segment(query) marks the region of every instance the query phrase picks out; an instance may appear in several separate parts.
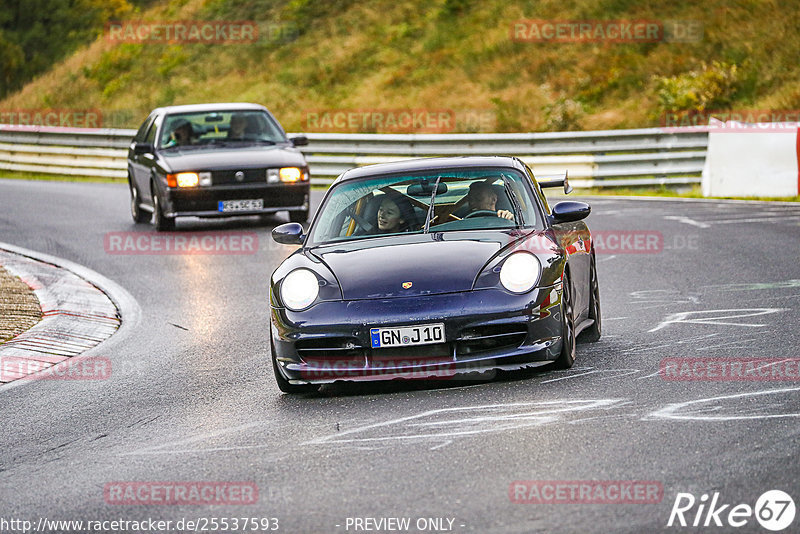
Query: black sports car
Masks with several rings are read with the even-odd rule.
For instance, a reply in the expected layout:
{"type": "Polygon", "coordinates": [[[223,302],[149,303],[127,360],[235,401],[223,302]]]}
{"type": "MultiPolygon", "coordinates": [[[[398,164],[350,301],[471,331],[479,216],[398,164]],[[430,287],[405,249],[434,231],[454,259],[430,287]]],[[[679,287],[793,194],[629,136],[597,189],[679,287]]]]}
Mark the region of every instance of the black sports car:
{"type": "Polygon", "coordinates": [[[288,140],[282,127],[267,109],[259,105],[238,103],[177,106],[155,109],[140,127],[130,146],[128,154],[128,177],[131,199],[131,213],[135,222],[147,222],[152,218],[158,231],[174,229],[176,216],[213,217],[262,214],[288,210],[291,221],[304,222],[308,219],[310,178],[304,155],[295,147],[308,144],[303,135],[288,140]]]}
{"type": "Polygon", "coordinates": [[[329,382],[413,378],[446,378],[496,370],[513,370],[550,364],[567,369],[574,364],[577,334],[595,342],[601,335],[600,301],[592,238],[583,220],[591,211],[586,203],[563,201],[550,208],[541,187],[561,186],[568,192],[567,178],[538,183],[528,165],[513,157],[465,157],[420,159],[350,169],[338,177],[326,195],[306,235],[301,224],[288,223],[273,229],[272,236],[278,243],[303,245],[273,272],[270,289],[272,363],[278,385],[283,392],[303,392],[329,382]]]}

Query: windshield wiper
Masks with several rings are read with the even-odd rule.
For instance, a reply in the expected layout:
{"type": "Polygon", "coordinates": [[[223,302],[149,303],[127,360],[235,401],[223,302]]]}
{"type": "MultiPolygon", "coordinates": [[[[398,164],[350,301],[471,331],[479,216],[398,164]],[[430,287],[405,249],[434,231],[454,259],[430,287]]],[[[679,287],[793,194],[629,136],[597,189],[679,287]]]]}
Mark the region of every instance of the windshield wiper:
{"type": "Polygon", "coordinates": [[[438,186],[441,179],[441,175],[438,175],[436,181],[434,185],[426,218],[426,221],[424,226],[423,233],[429,233],[430,224],[432,220],[432,216],[434,212],[434,205],[435,197],[438,191],[438,186]]]}
{"type": "Polygon", "coordinates": [[[511,202],[514,212],[515,218],[517,222],[518,227],[524,225],[524,221],[522,215],[522,211],[519,204],[516,196],[512,188],[510,187],[509,182],[504,174],[500,174],[503,181],[504,188],[511,202]]]}

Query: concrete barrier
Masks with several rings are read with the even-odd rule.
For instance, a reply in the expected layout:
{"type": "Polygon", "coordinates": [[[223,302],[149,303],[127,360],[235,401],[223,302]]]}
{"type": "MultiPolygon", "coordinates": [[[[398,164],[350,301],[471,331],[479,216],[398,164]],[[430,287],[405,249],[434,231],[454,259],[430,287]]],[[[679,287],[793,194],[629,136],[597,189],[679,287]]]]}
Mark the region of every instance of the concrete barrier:
{"type": "Polygon", "coordinates": [[[800,178],[798,163],[800,156],[800,141],[797,124],[776,123],[760,124],[744,124],[729,122],[709,125],[709,141],[706,160],[702,175],[702,191],[704,196],[769,197],[783,197],[800,195],[800,178]]]}

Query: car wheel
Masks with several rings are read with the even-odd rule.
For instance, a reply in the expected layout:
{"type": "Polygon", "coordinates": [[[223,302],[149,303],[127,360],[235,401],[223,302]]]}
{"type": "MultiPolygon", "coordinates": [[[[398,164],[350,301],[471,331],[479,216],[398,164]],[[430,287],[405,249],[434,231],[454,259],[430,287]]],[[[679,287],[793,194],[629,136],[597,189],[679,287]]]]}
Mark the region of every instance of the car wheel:
{"type": "Polygon", "coordinates": [[[140,199],[138,189],[137,187],[133,185],[129,177],[130,198],[131,196],[130,204],[131,214],[135,223],[144,223],[149,222],[151,218],[151,214],[145,211],[140,208],[140,199]]]}
{"type": "Polygon", "coordinates": [[[273,341],[270,338],[271,353],[271,357],[275,379],[280,390],[285,393],[292,394],[312,393],[318,391],[318,386],[309,384],[298,385],[292,384],[284,377],[277,363],[275,355],[275,350],[273,341]]]}
{"type": "Polygon", "coordinates": [[[306,223],[308,219],[309,214],[309,210],[302,210],[300,211],[290,211],[289,216],[290,222],[301,223],[306,223]]]}
{"type": "Polygon", "coordinates": [[[163,215],[163,210],[157,193],[154,191],[153,198],[153,208],[154,206],[153,222],[157,231],[169,231],[175,228],[175,217],[167,217],[163,215]]]}
{"type": "Polygon", "coordinates": [[[574,319],[574,311],[569,273],[565,273],[563,285],[561,310],[562,320],[562,336],[561,351],[553,366],[557,369],[567,369],[573,366],[575,360],[576,350],[576,345],[574,319]]]}
{"type": "Polygon", "coordinates": [[[589,287],[590,291],[589,314],[588,317],[594,321],[592,325],[581,333],[581,339],[590,342],[595,342],[599,340],[601,336],[601,330],[602,326],[599,290],[594,254],[591,259],[590,278],[590,283],[589,287]]]}

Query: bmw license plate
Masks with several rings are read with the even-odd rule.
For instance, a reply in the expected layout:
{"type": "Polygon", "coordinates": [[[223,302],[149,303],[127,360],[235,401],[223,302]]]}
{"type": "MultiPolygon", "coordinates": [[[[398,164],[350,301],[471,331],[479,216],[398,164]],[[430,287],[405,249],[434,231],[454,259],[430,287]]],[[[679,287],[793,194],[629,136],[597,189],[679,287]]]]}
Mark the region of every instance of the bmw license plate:
{"type": "Polygon", "coordinates": [[[238,200],[218,201],[218,211],[223,212],[250,211],[263,209],[263,199],[249,199],[245,200],[238,200]]]}
{"type": "Polygon", "coordinates": [[[438,324],[418,325],[412,326],[388,328],[372,328],[370,332],[371,334],[371,344],[372,348],[394,347],[431,344],[444,342],[444,324],[440,323],[438,324]]]}

